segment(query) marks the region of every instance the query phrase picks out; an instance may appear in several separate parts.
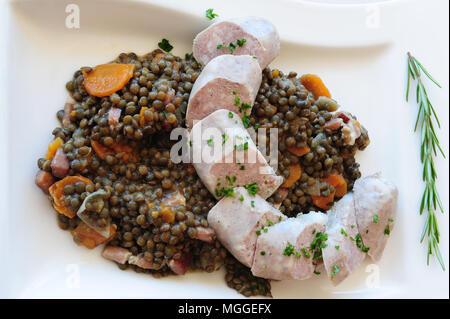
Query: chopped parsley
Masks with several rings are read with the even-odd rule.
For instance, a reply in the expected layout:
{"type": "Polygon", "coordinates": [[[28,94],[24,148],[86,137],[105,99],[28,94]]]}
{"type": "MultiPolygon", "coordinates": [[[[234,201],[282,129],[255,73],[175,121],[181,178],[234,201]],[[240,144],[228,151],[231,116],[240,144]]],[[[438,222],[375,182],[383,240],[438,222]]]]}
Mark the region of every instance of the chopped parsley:
{"type": "Polygon", "coordinates": [[[239,106],[240,104],[240,99],[236,94],[235,96],[235,106],[239,106]]]}
{"type": "Polygon", "coordinates": [[[246,40],[247,39],[244,38],[240,39],[239,41],[239,38],[236,42],[239,47],[241,47],[245,44],[246,40]]]}
{"type": "Polygon", "coordinates": [[[231,179],[231,177],[227,175],[226,178],[228,182],[231,186],[234,186],[234,182],[236,181],[236,176],[233,176],[231,179]]]}
{"type": "Polygon", "coordinates": [[[261,251],[260,254],[264,256],[266,253],[265,251],[261,251]]]}
{"type": "Polygon", "coordinates": [[[242,118],[242,121],[245,128],[248,128],[250,125],[250,119],[245,112],[242,118]]]}
{"type": "Polygon", "coordinates": [[[331,273],[333,275],[337,274],[337,272],[338,274],[340,270],[338,266],[336,265],[335,264],[331,273]]]}
{"type": "Polygon", "coordinates": [[[257,123],[254,127],[255,132],[259,129],[260,125],[258,124],[257,123]]]}
{"type": "Polygon", "coordinates": [[[242,143],[238,145],[235,145],[235,150],[240,151],[248,150],[248,142],[244,142],[246,143],[242,143]]]}
{"type": "Polygon", "coordinates": [[[301,249],[301,250],[303,253],[305,257],[309,259],[311,256],[308,251],[304,248],[301,249]]]}
{"type": "Polygon", "coordinates": [[[388,222],[394,222],[394,219],[392,218],[387,219],[390,221],[388,222]]]}
{"type": "Polygon", "coordinates": [[[266,263],[265,265],[264,263],[262,266],[263,269],[266,269],[267,267],[266,263]]]}
{"type": "Polygon", "coordinates": [[[356,226],[355,225],[351,225],[351,227],[353,230],[356,226]]]}
{"type": "Polygon", "coordinates": [[[315,228],[312,232],[312,234],[315,234],[316,233],[316,229],[315,228]]]}
{"type": "Polygon", "coordinates": [[[253,182],[255,183],[247,184],[244,186],[247,190],[250,195],[256,195],[256,194],[258,191],[258,187],[257,183],[253,182]]]}
{"type": "Polygon", "coordinates": [[[278,220],[281,221],[282,221],[282,216],[279,216],[278,220]]]}
{"type": "Polygon", "coordinates": [[[188,60],[192,58],[193,57],[193,53],[188,54],[190,53],[186,53],[185,55],[185,59],[188,60]]]}
{"type": "Polygon", "coordinates": [[[242,203],[244,200],[244,198],[242,194],[239,198],[239,199],[242,203]]]}
{"type": "Polygon", "coordinates": [[[167,39],[163,38],[158,44],[158,47],[167,52],[170,52],[173,48],[173,46],[171,45],[167,39]]]}
{"type": "Polygon", "coordinates": [[[257,59],[257,57],[255,56],[253,56],[253,59],[257,59]]]}
{"type": "Polygon", "coordinates": [[[234,116],[232,112],[230,111],[228,114],[229,119],[230,118],[233,118],[234,116]]]}
{"type": "Polygon", "coordinates": [[[228,139],[230,137],[225,133],[223,133],[222,136],[222,145],[224,145],[228,139]]]}
{"type": "Polygon", "coordinates": [[[368,247],[364,246],[360,249],[364,252],[366,253],[371,249],[368,247]]]}
{"type": "Polygon", "coordinates": [[[340,246],[338,245],[336,245],[335,248],[337,250],[339,250],[340,246]]]}
{"type": "Polygon", "coordinates": [[[210,19],[208,20],[213,20],[214,18],[220,16],[212,11],[215,9],[211,8],[210,8],[206,10],[205,14],[206,18],[210,19]]]}
{"type": "Polygon", "coordinates": [[[240,168],[240,170],[245,170],[245,166],[243,165],[241,165],[240,168]]]}
{"type": "Polygon", "coordinates": [[[385,236],[386,235],[390,235],[390,229],[389,225],[386,225],[386,227],[384,231],[385,236]]]}
{"type": "Polygon", "coordinates": [[[322,274],[321,273],[315,270],[314,273],[314,274],[318,275],[322,274]]]}
{"type": "Polygon", "coordinates": [[[235,195],[233,188],[222,188],[220,189],[216,189],[215,192],[216,196],[219,197],[223,196],[227,197],[231,197],[235,198],[236,197],[236,193],[235,195]]]}
{"type": "Polygon", "coordinates": [[[301,258],[301,254],[297,251],[296,253],[295,251],[295,255],[297,259],[300,259],[301,258]]]}
{"type": "Polygon", "coordinates": [[[269,219],[267,219],[267,222],[268,226],[274,226],[274,223],[269,219]]]}
{"type": "Polygon", "coordinates": [[[167,114],[166,111],[163,110],[162,113],[163,114],[165,118],[167,118],[167,114]]]}
{"type": "Polygon", "coordinates": [[[284,256],[290,256],[295,253],[294,252],[295,247],[294,247],[288,240],[287,245],[284,250],[283,253],[284,256]]]}
{"type": "Polygon", "coordinates": [[[256,233],[257,236],[260,236],[261,234],[261,230],[257,230],[256,233]]]}
{"type": "Polygon", "coordinates": [[[251,109],[252,106],[246,103],[242,103],[239,109],[239,112],[245,111],[246,110],[251,109]]]}
{"type": "Polygon", "coordinates": [[[214,142],[212,138],[207,140],[207,145],[211,147],[215,146],[214,145],[214,142]]]}
{"type": "Polygon", "coordinates": [[[341,230],[341,234],[346,235],[344,236],[348,236],[348,235],[342,227],[341,230]]]}
{"type": "Polygon", "coordinates": [[[378,223],[379,221],[379,217],[380,216],[376,215],[373,217],[373,221],[374,223],[378,223]]]}
{"type": "MultiPolygon", "coordinates": [[[[255,208],[253,207],[255,207],[254,202],[252,199],[251,203],[251,207],[255,208]]],[[[265,232],[267,232],[266,230],[265,232]]]]}

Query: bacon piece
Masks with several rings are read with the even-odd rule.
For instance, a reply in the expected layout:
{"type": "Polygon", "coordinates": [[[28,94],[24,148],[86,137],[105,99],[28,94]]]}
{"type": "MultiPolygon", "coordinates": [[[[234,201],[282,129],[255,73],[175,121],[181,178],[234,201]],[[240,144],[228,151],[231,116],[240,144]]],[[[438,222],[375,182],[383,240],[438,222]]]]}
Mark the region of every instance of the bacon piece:
{"type": "Polygon", "coordinates": [[[192,255],[190,253],[186,253],[182,255],[180,259],[176,260],[172,259],[169,263],[169,267],[172,271],[178,275],[183,275],[186,273],[187,269],[190,264],[192,259],[192,255]]]}
{"type": "Polygon", "coordinates": [[[120,264],[125,264],[132,255],[132,253],[127,249],[121,247],[113,246],[106,246],[102,252],[102,256],[107,259],[114,261],[120,264]]]}
{"type": "Polygon", "coordinates": [[[49,194],[49,188],[55,181],[55,180],[52,174],[48,172],[41,170],[39,170],[36,175],[35,182],[35,183],[45,194],[49,194]]]}
{"type": "Polygon", "coordinates": [[[68,174],[70,167],[70,163],[66,155],[63,150],[63,148],[58,148],[53,159],[51,163],[52,173],[55,177],[62,178],[63,178],[68,174]]]}
{"type": "Polygon", "coordinates": [[[111,108],[108,113],[108,124],[111,125],[115,125],[119,123],[119,121],[121,113],[121,109],[115,107],[111,107],[111,108]]]}
{"type": "Polygon", "coordinates": [[[214,239],[215,233],[213,229],[209,227],[207,228],[200,226],[196,226],[197,234],[194,238],[205,242],[212,243],[214,242],[214,239]]]}

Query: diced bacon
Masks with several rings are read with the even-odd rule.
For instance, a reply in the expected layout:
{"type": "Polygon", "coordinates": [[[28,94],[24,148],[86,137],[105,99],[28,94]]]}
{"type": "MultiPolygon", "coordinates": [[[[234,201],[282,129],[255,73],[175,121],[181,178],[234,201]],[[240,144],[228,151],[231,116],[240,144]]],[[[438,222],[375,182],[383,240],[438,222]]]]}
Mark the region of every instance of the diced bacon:
{"type": "Polygon", "coordinates": [[[119,121],[121,113],[121,109],[115,107],[111,107],[111,108],[108,113],[108,124],[111,125],[115,125],[119,123],[119,121]]]}
{"type": "Polygon", "coordinates": [[[66,155],[63,150],[63,148],[58,148],[58,149],[55,154],[51,163],[52,173],[55,177],[62,178],[63,178],[68,174],[70,167],[70,163],[66,155]]]}
{"type": "Polygon", "coordinates": [[[121,247],[113,246],[106,246],[102,253],[102,256],[107,259],[114,261],[120,264],[125,264],[132,255],[132,253],[127,249],[121,247]]]}
{"type": "Polygon", "coordinates": [[[55,180],[52,174],[48,172],[41,170],[39,170],[36,175],[35,182],[38,187],[46,194],[49,194],[49,188],[55,181],[55,180]]]}
{"type": "Polygon", "coordinates": [[[153,262],[146,259],[145,258],[143,254],[140,254],[136,256],[133,255],[129,257],[128,262],[130,264],[132,264],[144,269],[154,269],[153,262]]]}
{"type": "Polygon", "coordinates": [[[324,128],[332,130],[332,131],[337,130],[341,127],[343,123],[343,119],[341,118],[334,118],[325,123],[324,128]]]}
{"type": "Polygon", "coordinates": [[[214,242],[214,239],[215,233],[213,229],[209,227],[207,228],[199,226],[196,227],[197,233],[197,234],[194,238],[205,242],[212,243],[214,242]]]}
{"type": "Polygon", "coordinates": [[[192,258],[191,254],[190,253],[186,253],[182,255],[180,259],[176,260],[172,259],[169,263],[169,267],[172,271],[178,275],[183,275],[186,273],[187,269],[191,262],[192,258]]]}
{"type": "Polygon", "coordinates": [[[340,118],[345,122],[343,123],[348,123],[350,120],[350,118],[345,114],[341,112],[340,114],[339,112],[338,118],[340,118]]]}

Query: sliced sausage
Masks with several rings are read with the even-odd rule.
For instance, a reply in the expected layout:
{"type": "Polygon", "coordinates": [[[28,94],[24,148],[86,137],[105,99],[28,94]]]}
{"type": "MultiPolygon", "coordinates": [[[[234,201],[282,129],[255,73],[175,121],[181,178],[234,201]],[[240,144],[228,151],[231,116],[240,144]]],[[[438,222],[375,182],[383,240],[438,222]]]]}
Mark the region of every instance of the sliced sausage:
{"type": "Polygon", "coordinates": [[[364,129],[361,125],[350,113],[342,111],[334,112],[332,119],[325,123],[324,127],[333,130],[337,130],[341,127],[342,138],[345,145],[354,145],[356,140],[360,137],[364,129]]]}
{"type": "Polygon", "coordinates": [[[102,256],[107,259],[114,261],[120,264],[125,264],[132,255],[132,253],[127,249],[121,247],[113,246],[106,246],[102,252],[102,256]]]}
{"type": "Polygon", "coordinates": [[[356,180],[353,188],[355,199],[356,219],[358,228],[364,245],[369,249],[368,254],[374,261],[378,261],[381,257],[391,231],[393,228],[398,195],[398,191],[395,185],[381,177],[381,172],[376,174],[356,180]]]}
{"type": "Polygon", "coordinates": [[[195,37],[193,45],[193,52],[195,59],[205,66],[216,56],[227,54],[255,56],[262,69],[272,62],[279,53],[280,49],[280,42],[279,35],[273,24],[265,19],[258,17],[240,17],[219,21],[213,24],[204,30],[195,37]],[[245,42],[240,46],[237,41],[245,38],[245,42]],[[234,51],[229,50],[231,42],[235,47],[234,51]]]}
{"type": "Polygon", "coordinates": [[[270,167],[265,159],[252,140],[238,115],[227,110],[218,110],[194,125],[190,133],[190,139],[192,143],[193,159],[193,164],[200,178],[211,193],[218,199],[222,197],[221,189],[227,188],[238,185],[245,185],[256,183],[258,187],[258,194],[265,199],[274,193],[283,181],[282,177],[276,175],[272,167],[270,167]],[[203,153],[214,152],[214,144],[219,146],[223,144],[222,153],[216,154],[210,159],[206,160],[203,153]],[[218,135],[212,139],[202,139],[201,136],[207,134],[206,129],[216,128],[218,135]],[[231,178],[235,181],[230,182],[227,178],[231,178]]]}
{"type": "Polygon", "coordinates": [[[327,246],[322,250],[324,266],[330,279],[334,285],[337,285],[358,268],[364,259],[366,254],[361,242],[356,221],[354,199],[353,193],[348,193],[333,206],[328,212],[328,220],[326,230],[326,234],[328,235],[327,246]]]}
{"type": "Polygon", "coordinates": [[[243,187],[234,188],[234,197],[226,197],[220,200],[210,211],[207,218],[210,227],[214,229],[217,237],[233,256],[249,268],[253,264],[253,260],[258,234],[264,233],[264,229],[273,227],[269,225],[278,223],[286,218],[279,211],[258,195],[253,196],[243,187]]]}
{"type": "Polygon", "coordinates": [[[267,232],[260,235],[257,241],[254,261],[251,270],[254,276],[270,279],[278,280],[291,279],[304,280],[312,276],[315,268],[314,252],[310,249],[313,242],[317,237],[324,233],[327,220],[327,215],[317,212],[311,212],[307,214],[300,214],[295,218],[289,218],[269,228],[267,232]]]}
{"type": "Polygon", "coordinates": [[[39,170],[36,175],[35,182],[35,183],[45,194],[49,194],[49,188],[55,181],[55,180],[52,174],[43,170],[39,170]]]}
{"type": "MultiPolygon", "coordinates": [[[[258,63],[251,56],[245,55],[240,56],[230,55],[224,55],[215,58],[204,68],[195,82],[191,91],[186,114],[186,120],[187,126],[191,128],[195,120],[200,120],[218,109],[226,109],[238,113],[243,103],[253,106],[262,78],[262,73],[258,63]]],[[[251,112],[251,108],[245,110],[249,115],[251,112]]]]}
{"type": "Polygon", "coordinates": [[[119,121],[122,109],[115,107],[111,107],[108,113],[108,124],[111,125],[115,125],[119,123],[119,121]]]}
{"type": "Polygon", "coordinates": [[[52,160],[51,164],[52,174],[56,177],[60,178],[64,178],[68,173],[70,169],[70,163],[66,155],[63,150],[63,148],[58,148],[52,160]]]}

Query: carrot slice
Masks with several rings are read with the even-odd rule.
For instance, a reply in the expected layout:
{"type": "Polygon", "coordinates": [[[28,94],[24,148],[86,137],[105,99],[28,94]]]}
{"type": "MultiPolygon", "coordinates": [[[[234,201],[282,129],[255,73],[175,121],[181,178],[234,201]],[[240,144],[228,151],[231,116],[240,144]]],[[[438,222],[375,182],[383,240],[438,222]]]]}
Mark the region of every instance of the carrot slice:
{"type": "Polygon", "coordinates": [[[107,155],[112,155],[114,154],[113,150],[94,140],[91,140],[91,145],[98,157],[103,160],[105,159],[107,155]]]}
{"type": "Polygon", "coordinates": [[[332,192],[329,196],[325,197],[321,196],[317,196],[311,195],[312,200],[314,205],[325,210],[327,210],[331,208],[333,204],[335,193],[336,192],[332,192]]]}
{"type": "Polygon", "coordinates": [[[335,188],[335,196],[338,197],[343,197],[347,192],[347,183],[344,178],[340,175],[336,174],[330,174],[324,181],[331,185],[335,188]]]}
{"type": "Polygon", "coordinates": [[[299,157],[300,157],[310,152],[310,148],[308,146],[302,147],[304,148],[299,148],[295,146],[293,147],[291,147],[287,148],[288,151],[299,157]]]}
{"type": "Polygon", "coordinates": [[[72,219],[76,214],[76,212],[71,212],[65,204],[64,200],[65,198],[63,187],[69,184],[74,184],[77,182],[82,182],[86,184],[94,184],[91,180],[82,176],[68,176],[63,179],[51,185],[49,189],[49,193],[53,200],[53,206],[55,210],[64,215],[72,219]]]}
{"type": "Polygon", "coordinates": [[[117,91],[122,89],[133,76],[135,65],[133,64],[125,64],[111,63],[96,66],[91,71],[87,72],[83,71],[84,80],[83,85],[86,90],[91,96],[102,97],[108,96],[117,91]]]}
{"type": "Polygon", "coordinates": [[[116,232],[117,226],[113,224],[110,227],[110,235],[108,238],[104,237],[93,229],[83,222],[80,223],[75,229],[71,231],[72,236],[78,240],[83,245],[89,249],[93,249],[99,245],[107,242],[113,238],[116,232]]]}
{"type": "Polygon", "coordinates": [[[139,122],[140,120],[140,125],[141,127],[145,126],[146,122],[144,115],[144,112],[150,108],[146,107],[141,107],[140,113],[139,114],[140,118],[139,122]]]}
{"type": "Polygon", "coordinates": [[[296,165],[291,165],[289,166],[290,174],[288,177],[281,186],[281,187],[288,188],[294,185],[296,181],[300,179],[302,172],[300,164],[294,164],[296,165]]]}
{"type": "Polygon", "coordinates": [[[312,74],[306,74],[301,76],[300,80],[303,86],[307,89],[313,93],[316,99],[321,96],[325,96],[326,97],[331,98],[331,95],[329,91],[319,76],[312,74]]]}
{"type": "Polygon", "coordinates": [[[62,139],[59,137],[50,142],[48,146],[48,150],[46,155],[46,159],[49,160],[53,158],[58,148],[62,147],[63,143],[64,143],[62,139]]]}

